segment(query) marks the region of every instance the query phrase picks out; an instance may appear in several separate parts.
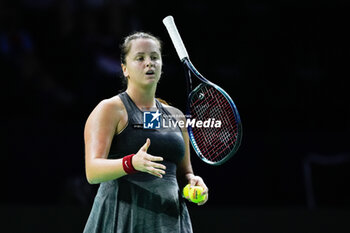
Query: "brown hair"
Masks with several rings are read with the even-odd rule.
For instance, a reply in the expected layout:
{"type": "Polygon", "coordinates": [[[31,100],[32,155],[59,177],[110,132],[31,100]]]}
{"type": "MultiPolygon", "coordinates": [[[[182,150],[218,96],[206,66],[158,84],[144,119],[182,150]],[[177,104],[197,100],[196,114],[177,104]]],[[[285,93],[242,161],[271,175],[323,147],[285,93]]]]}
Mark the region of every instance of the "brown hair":
{"type": "Polygon", "coordinates": [[[134,40],[142,38],[145,39],[151,39],[155,41],[159,44],[159,48],[161,52],[162,47],[162,43],[160,39],[154,36],[150,33],[142,32],[136,32],[124,38],[123,42],[120,46],[120,51],[121,49],[120,56],[120,60],[122,64],[126,64],[126,57],[130,50],[131,46],[131,41],[134,40]]]}

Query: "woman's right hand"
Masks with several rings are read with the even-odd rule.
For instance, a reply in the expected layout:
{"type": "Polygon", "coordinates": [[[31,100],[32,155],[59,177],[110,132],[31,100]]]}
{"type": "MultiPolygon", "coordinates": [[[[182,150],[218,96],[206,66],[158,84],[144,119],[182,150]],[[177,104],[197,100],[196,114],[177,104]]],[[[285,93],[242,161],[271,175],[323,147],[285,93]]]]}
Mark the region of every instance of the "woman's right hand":
{"type": "Polygon", "coordinates": [[[146,172],[157,177],[162,178],[162,174],[164,176],[166,167],[162,164],[157,162],[163,161],[163,158],[158,156],[153,156],[147,153],[147,151],[149,147],[151,142],[149,138],[147,138],[146,142],[132,158],[132,164],[135,169],[142,172],[146,172]]]}

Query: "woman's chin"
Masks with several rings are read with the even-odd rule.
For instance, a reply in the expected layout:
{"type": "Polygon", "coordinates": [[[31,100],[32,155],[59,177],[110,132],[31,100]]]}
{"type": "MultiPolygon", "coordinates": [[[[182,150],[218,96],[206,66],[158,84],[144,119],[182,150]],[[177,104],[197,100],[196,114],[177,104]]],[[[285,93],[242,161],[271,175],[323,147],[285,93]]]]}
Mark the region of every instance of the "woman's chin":
{"type": "Polygon", "coordinates": [[[154,75],[150,75],[146,76],[146,82],[148,83],[152,83],[156,82],[157,83],[158,82],[160,78],[154,75]]]}

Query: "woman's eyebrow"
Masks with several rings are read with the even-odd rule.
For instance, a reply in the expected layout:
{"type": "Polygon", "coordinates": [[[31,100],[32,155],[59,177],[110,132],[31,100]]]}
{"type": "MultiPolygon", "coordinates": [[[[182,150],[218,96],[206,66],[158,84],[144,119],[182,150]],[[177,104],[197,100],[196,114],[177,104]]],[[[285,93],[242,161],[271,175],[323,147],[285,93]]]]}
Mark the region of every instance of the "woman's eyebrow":
{"type": "MultiPolygon", "coordinates": [[[[137,52],[136,55],[141,55],[146,54],[146,52],[137,52]]],[[[151,54],[158,54],[160,53],[156,51],[152,51],[152,52],[149,53],[151,54]]]]}

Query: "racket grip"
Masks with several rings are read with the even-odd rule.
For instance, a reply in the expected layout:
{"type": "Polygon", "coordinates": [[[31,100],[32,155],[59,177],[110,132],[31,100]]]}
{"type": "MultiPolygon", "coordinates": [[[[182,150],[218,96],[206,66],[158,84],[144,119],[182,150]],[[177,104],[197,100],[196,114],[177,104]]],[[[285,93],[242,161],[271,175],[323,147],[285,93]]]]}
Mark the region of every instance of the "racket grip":
{"type": "Polygon", "coordinates": [[[174,19],[172,16],[168,16],[163,19],[163,23],[165,26],[168,32],[173,43],[177,53],[181,61],[185,58],[188,58],[188,54],[180,35],[174,21],[174,19]]]}

